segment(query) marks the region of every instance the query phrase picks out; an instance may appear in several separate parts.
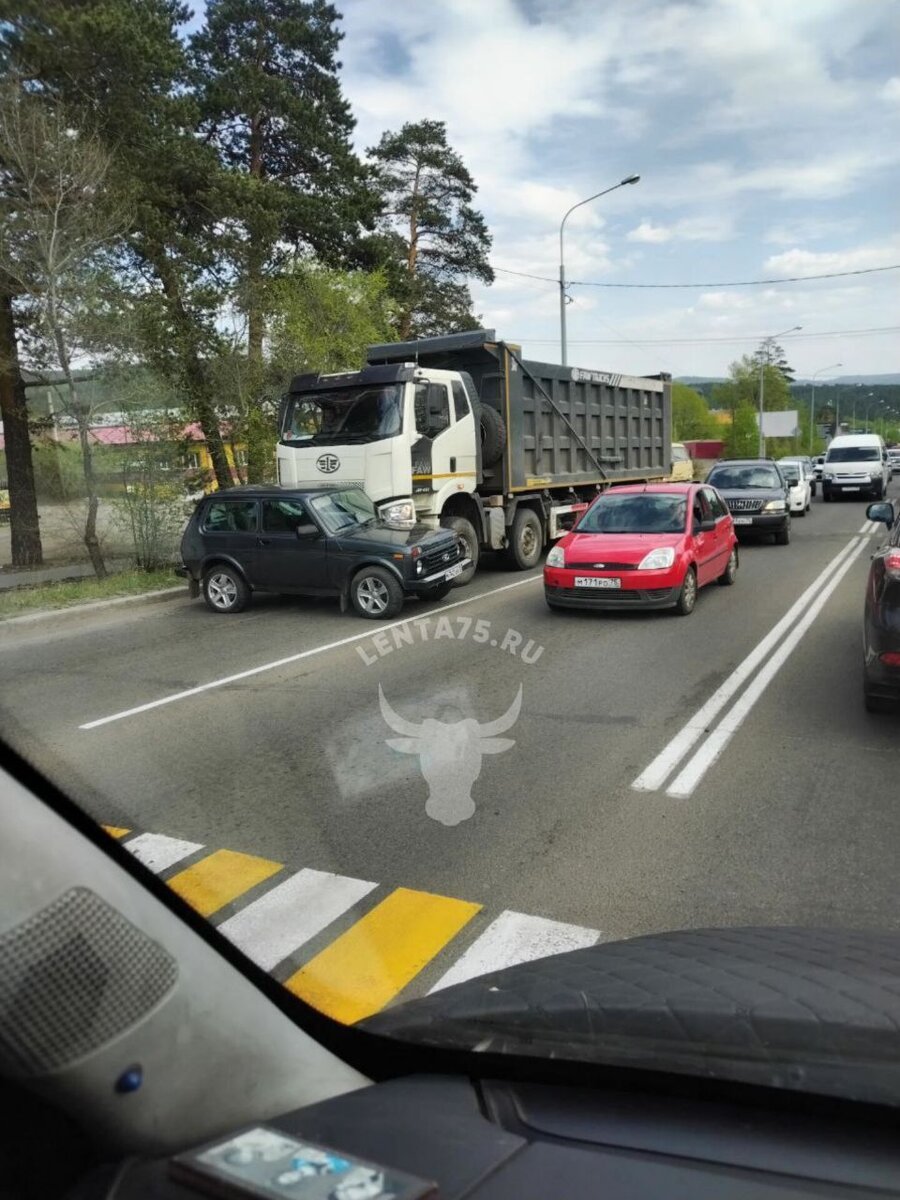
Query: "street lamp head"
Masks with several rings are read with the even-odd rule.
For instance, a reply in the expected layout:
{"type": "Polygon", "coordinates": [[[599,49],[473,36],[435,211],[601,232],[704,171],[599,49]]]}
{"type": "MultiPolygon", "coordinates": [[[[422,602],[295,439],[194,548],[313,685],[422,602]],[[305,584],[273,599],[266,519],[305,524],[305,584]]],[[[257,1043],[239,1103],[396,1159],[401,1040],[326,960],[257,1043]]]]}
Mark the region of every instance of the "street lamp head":
{"type": "Polygon", "coordinates": [[[635,184],[640,181],[641,176],[637,174],[633,174],[626,177],[621,181],[620,186],[635,184]]]}

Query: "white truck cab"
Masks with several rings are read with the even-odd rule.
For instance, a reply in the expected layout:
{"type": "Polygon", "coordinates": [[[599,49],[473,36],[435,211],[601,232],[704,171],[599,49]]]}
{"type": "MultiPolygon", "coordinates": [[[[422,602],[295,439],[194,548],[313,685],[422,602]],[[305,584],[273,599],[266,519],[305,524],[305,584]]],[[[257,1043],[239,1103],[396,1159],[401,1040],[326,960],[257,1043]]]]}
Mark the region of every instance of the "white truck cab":
{"type": "Polygon", "coordinates": [[[448,496],[457,492],[475,492],[478,476],[476,424],[472,404],[458,372],[420,369],[412,365],[367,368],[364,372],[316,376],[315,389],[292,396],[285,409],[278,451],[279,483],[293,487],[353,485],[363,488],[384,518],[401,527],[420,523],[436,526],[448,496]]]}
{"type": "Polygon", "coordinates": [[[884,497],[891,474],[887,459],[887,452],[882,438],[874,434],[850,434],[834,437],[828,447],[822,469],[823,499],[830,502],[834,496],[846,493],[869,497],[876,500],[884,497]]]}

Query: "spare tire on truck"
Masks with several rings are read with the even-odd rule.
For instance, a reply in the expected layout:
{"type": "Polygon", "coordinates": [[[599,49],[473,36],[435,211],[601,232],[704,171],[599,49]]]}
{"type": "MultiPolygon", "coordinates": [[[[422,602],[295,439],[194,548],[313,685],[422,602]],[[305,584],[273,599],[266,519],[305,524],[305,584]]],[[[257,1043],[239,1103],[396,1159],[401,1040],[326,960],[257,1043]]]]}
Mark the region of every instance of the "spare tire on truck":
{"type": "Polygon", "coordinates": [[[479,412],[480,430],[483,466],[492,466],[498,462],[506,445],[507,433],[504,420],[496,410],[485,405],[480,405],[479,412]]]}

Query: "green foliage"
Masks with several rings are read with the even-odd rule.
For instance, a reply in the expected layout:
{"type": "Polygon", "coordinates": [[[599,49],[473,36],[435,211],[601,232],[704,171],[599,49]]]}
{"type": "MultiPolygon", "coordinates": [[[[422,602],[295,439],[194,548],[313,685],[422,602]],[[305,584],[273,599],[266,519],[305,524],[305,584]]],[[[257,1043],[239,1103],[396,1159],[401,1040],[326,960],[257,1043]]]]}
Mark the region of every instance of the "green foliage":
{"type": "Polygon", "coordinates": [[[783,380],[790,384],[793,380],[795,372],[788,362],[782,347],[770,337],[763,340],[759,347],[754,353],[751,360],[757,371],[761,365],[771,366],[779,373],[783,380]]]}
{"type": "Polygon", "coordinates": [[[399,306],[397,329],[400,339],[470,328],[476,323],[466,281],[471,276],[490,284],[494,278],[487,259],[492,239],[482,215],[471,205],[478,188],[459,155],[448,144],[444,122],[425,120],[404,125],[399,132],[385,132],[377,146],[370,149],[384,206],[380,239],[374,246],[375,259],[387,269],[399,306]]]}
{"type": "Polygon", "coordinates": [[[720,428],[711,414],[705,398],[689,386],[676,381],[672,385],[672,412],[673,440],[678,441],[715,438],[719,436],[720,428]]]}
{"type": "Polygon", "coordinates": [[[305,371],[332,372],[359,368],[368,345],[391,340],[393,305],[384,274],[333,270],[313,264],[297,265],[272,286],[271,369],[274,383],[279,392],[288,384],[291,375],[305,371]]]}
{"type": "Polygon", "coordinates": [[[759,444],[758,422],[757,417],[758,411],[749,405],[741,403],[735,409],[732,423],[725,438],[725,455],[732,458],[754,457],[758,454],[759,444]]]}

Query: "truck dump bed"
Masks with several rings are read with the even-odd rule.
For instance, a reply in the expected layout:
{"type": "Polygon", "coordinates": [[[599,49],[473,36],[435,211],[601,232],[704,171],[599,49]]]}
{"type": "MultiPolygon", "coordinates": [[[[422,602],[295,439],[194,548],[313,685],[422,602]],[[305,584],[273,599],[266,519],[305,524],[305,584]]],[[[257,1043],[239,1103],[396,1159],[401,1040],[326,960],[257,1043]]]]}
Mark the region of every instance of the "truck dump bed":
{"type": "Polygon", "coordinates": [[[636,377],[523,360],[518,346],[497,340],[494,330],[478,330],[444,337],[370,347],[367,357],[369,364],[406,362],[469,374],[481,403],[497,410],[506,424],[507,442],[501,461],[485,471],[480,493],[509,493],[559,487],[575,487],[666,478],[671,468],[671,387],[670,376],[636,377]]]}

